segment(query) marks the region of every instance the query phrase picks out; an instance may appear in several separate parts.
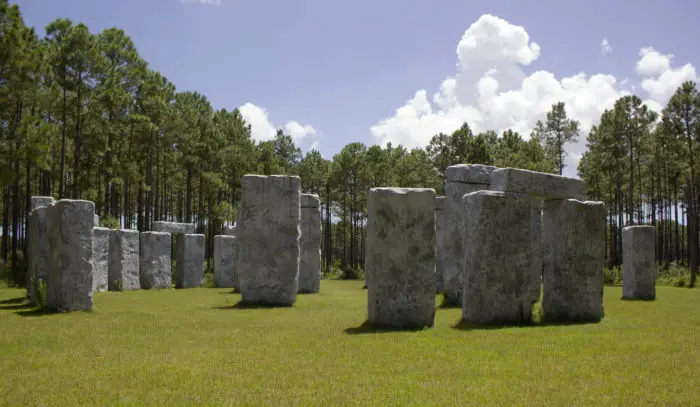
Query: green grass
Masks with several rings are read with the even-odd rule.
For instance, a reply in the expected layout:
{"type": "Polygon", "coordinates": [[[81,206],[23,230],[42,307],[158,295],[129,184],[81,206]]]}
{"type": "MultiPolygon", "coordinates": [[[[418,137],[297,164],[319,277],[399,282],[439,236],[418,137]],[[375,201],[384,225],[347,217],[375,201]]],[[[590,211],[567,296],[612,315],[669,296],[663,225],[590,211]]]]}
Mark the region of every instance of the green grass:
{"type": "Polygon", "coordinates": [[[240,297],[221,289],[201,289],[96,293],[94,312],[44,315],[35,313],[21,305],[22,290],[0,288],[0,404],[13,406],[144,405],[487,405],[696,405],[700,399],[698,374],[700,363],[700,291],[659,286],[655,303],[622,301],[620,287],[605,287],[606,318],[599,324],[463,330],[453,328],[460,316],[460,309],[438,309],[435,328],[414,332],[375,332],[359,329],[366,317],[366,292],[359,281],[323,281],[321,294],[299,296],[294,308],[242,309],[232,308],[240,297]]]}

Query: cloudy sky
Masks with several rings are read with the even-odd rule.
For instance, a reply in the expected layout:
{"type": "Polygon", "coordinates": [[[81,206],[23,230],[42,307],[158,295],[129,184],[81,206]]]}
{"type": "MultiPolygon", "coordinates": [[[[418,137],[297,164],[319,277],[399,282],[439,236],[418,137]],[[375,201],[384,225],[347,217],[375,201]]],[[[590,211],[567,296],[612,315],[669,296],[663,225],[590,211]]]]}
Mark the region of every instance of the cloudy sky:
{"type": "Polygon", "coordinates": [[[350,2],[337,0],[18,0],[28,24],[41,28],[58,16],[86,23],[95,32],[114,25],[124,29],[134,40],[142,56],[181,90],[198,90],[207,96],[215,108],[239,108],[253,127],[253,136],[260,140],[273,137],[276,128],[285,128],[305,150],[316,147],[328,159],[348,142],[401,144],[407,147],[425,146],[435,132],[451,132],[466,121],[477,131],[515,129],[526,135],[535,121],[542,118],[554,102],[565,101],[569,114],[583,124],[579,144],[571,147],[567,175],[574,175],[588,130],[619,95],[635,93],[655,109],[660,109],[681,82],[696,79],[700,55],[697,51],[700,38],[700,2],[691,0],[659,1],[572,1],[360,0],[350,2]]]}

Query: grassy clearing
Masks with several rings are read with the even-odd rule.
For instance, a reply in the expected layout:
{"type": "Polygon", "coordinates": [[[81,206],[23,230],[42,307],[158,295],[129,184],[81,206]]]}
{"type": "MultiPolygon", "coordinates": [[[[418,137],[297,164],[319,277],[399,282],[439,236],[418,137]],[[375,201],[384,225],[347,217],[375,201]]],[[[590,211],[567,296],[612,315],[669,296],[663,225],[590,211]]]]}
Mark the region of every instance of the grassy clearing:
{"type": "Polygon", "coordinates": [[[300,296],[294,308],[268,309],[240,309],[232,307],[240,297],[221,289],[203,289],[99,293],[95,297],[95,311],[88,313],[41,315],[22,306],[23,290],[0,288],[0,403],[13,406],[48,405],[410,405],[694,405],[700,398],[697,375],[700,364],[700,348],[697,343],[700,325],[700,291],[659,286],[657,302],[620,301],[620,287],[605,287],[606,320],[598,324],[466,330],[452,328],[460,315],[460,309],[439,309],[434,328],[418,332],[373,332],[360,328],[366,316],[366,292],[358,281],[323,281],[321,294],[300,296]]]}

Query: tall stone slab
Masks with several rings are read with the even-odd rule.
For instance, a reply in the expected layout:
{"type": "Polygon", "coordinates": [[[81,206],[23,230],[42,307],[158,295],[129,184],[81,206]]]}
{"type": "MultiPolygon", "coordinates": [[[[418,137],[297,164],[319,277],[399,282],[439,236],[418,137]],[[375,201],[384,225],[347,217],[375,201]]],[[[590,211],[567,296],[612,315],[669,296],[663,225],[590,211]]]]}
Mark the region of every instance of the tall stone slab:
{"type": "Polygon", "coordinates": [[[232,235],[219,235],[214,237],[213,258],[214,256],[214,278],[216,286],[220,288],[234,288],[234,275],[235,271],[234,266],[234,256],[236,237],[232,235]]]}
{"type": "Polygon", "coordinates": [[[403,328],[421,328],[433,326],[435,314],[435,194],[434,189],[414,188],[372,188],[369,193],[367,238],[365,270],[367,276],[368,302],[368,322],[375,325],[382,325],[403,328]]]}
{"type": "Polygon", "coordinates": [[[542,309],[544,318],[550,321],[579,322],[596,322],[602,319],[604,315],[603,303],[605,224],[606,211],[603,202],[580,201],[572,199],[546,201],[544,205],[543,230],[544,251],[543,296],[542,309]]]}
{"type": "Polygon", "coordinates": [[[30,303],[34,305],[38,304],[40,291],[42,286],[46,287],[51,261],[51,250],[49,231],[49,227],[51,219],[50,211],[53,203],[48,206],[38,206],[30,212],[27,236],[27,259],[28,263],[27,294],[30,303]]]}
{"type": "Polygon", "coordinates": [[[545,201],[550,200],[576,199],[582,201],[586,199],[584,181],[578,179],[552,174],[512,168],[502,168],[494,171],[491,176],[490,190],[526,194],[545,201]]]}
{"type": "Polygon", "coordinates": [[[61,199],[49,210],[51,218],[49,225],[49,229],[51,249],[51,263],[47,280],[47,307],[54,310],[63,311],[91,310],[93,306],[93,266],[92,261],[94,210],[94,203],[89,201],[61,199]]]}
{"type": "Polygon", "coordinates": [[[205,236],[202,234],[177,234],[175,239],[176,249],[176,274],[175,278],[176,284],[176,288],[192,288],[202,286],[204,276],[203,271],[205,256],[205,236]]]}
{"type": "Polygon", "coordinates": [[[169,222],[161,221],[156,221],[151,223],[151,231],[160,232],[164,232],[169,233],[173,235],[180,234],[190,234],[194,233],[195,229],[195,225],[190,223],[169,222]]]}
{"type": "Polygon", "coordinates": [[[623,299],[654,300],[656,292],[655,287],[657,274],[656,265],[656,234],[655,227],[642,225],[623,227],[622,234],[623,264],[623,299]]]}
{"type": "Polygon", "coordinates": [[[94,215],[94,227],[99,227],[100,225],[100,218],[98,214],[94,215]]]}
{"type": "Polygon", "coordinates": [[[436,262],[435,272],[436,276],[436,292],[440,293],[444,291],[444,267],[446,251],[446,246],[445,231],[446,225],[444,212],[445,206],[445,196],[440,196],[435,198],[435,216],[436,238],[436,244],[435,248],[436,262]]]}
{"type": "Polygon", "coordinates": [[[49,196],[32,196],[30,199],[30,211],[35,209],[39,207],[46,207],[54,204],[55,202],[54,198],[49,196]]]}
{"type": "Polygon", "coordinates": [[[300,253],[299,280],[298,293],[316,293],[320,291],[321,269],[321,251],[322,233],[320,200],[317,194],[301,194],[301,220],[300,253]]]}
{"type": "Polygon", "coordinates": [[[464,195],[463,200],[465,211],[464,226],[465,241],[464,264],[464,286],[462,308],[462,318],[465,322],[477,324],[520,324],[532,322],[532,305],[539,300],[541,288],[541,227],[540,202],[526,195],[491,191],[479,191],[464,195]]]}
{"type": "Polygon", "coordinates": [[[143,232],[140,234],[139,255],[139,279],[141,288],[146,289],[168,289],[172,287],[171,255],[172,241],[171,234],[164,232],[143,232]]]}
{"type": "Polygon", "coordinates": [[[300,207],[300,178],[296,176],[280,176],[244,175],[242,179],[241,203],[236,226],[237,243],[236,247],[235,266],[243,302],[283,306],[292,305],[296,300],[298,288],[298,280],[300,257],[299,243],[301,222],[300,207]]]}
{"type": "Polygon", "coordinates": [[[463,277],[464,266],[463,261],[464,247],[463,206],[462,199],[465,194],[482,190],[490,190],[491,175],[497,168],[493,166],[460,164],[448,167],[444,172],[445,186],[445,207],[444,211],[445,231],[445,256],[443,261],[444,273],[444,299],[447,304],[455,305],[460,304],[462,299],[463,277]]]}
{"type": "Polygon", "coordinates": [[[111,229],[100,227],[93,227],[93,250],[92,254],[93,270],[93,292],[98,292],[107,291],[109,286],[109,265],[110,239],[111,229]]]}
{"type": "Polygon", "coordinates": [[[110,248],[108,272],[109,286],[109,291],[127,291],[140,289],[139,260],[139,246],[140,240],[138,230],[123,229],[121,230],[111,230],[110,235],[110,248]]]}

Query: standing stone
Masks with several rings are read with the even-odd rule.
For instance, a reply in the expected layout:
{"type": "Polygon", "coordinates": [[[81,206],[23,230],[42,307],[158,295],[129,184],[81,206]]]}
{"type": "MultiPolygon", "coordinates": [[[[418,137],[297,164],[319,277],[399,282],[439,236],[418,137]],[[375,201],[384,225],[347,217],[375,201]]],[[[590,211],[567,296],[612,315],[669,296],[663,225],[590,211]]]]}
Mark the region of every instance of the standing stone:
{"type": "Polygon", "coordinates": [[[435,193],[434,189],[414,188],[372,188],[369,192],[366,261],[368,300],[368,322],[372,324],[406,328],[420,328],[433,326],[435,313],[435,193]]]}
{"type": "Polygon", "coordinates": [[[98,214],[94,215],[94,227],[99,227],[100,225],[100,218],[98,214]]]}
{"type": "Polygon", "coordinates": [[[541,288],[541,221],[539,201],[526,195],[491,191],[478,191],[464,196],[465,216],[465,243],[464,262],[465,268],[462,313],[462,321],[478,324],[520,324],[532,322],[532,305],[539,300],[541,288]]]}
{"type": "Polygon", "coordinates": [[[321,269],[321,249],[322,233],[320,203],[319,195],[311,194],[301,194],[301,234],[299,243],[300,249],[299,284],[298,293],[316,293],[320,291],[321,269]]]}
{"type": "Polygon", "coordinates": [[[491,174],[497,167],[481,165],[469,165],[461,164],[448,167],[444,172],[445,184],[445,207],[444,212],[445,232],[445,256],[443,261],[444,273],[444,299],[446,304],[453,305],[461,304],[462,299],[463,277],[464,267],[463,263],[464,255],[464,249],[463,238],[465,240],[463,222],[463,204],[462,199],[465,194],[482,190],[490,190],[491,174]]]}
{"type": "Polygon", "coordinates": [[[528,170],[511,168],[496,169],[491,176],[490,190],[527,194],[533,197],[544,200],[555,200],[570,199],[585,200],[585,182],[579,179],[572,178],[548,173],[537,172],[528,170]]]}
{"type": "Polygon", "coordinates": [[[109,265],[110,239],[111,229],[99,227],[93,227],[93,251],[92,255],[93,269],[93,292],[100,292],[108,290],[109,282],[109,265]]]}
{"type": "Polygon", "coordinates": [[[143,232],[140,234],[139,255],[139,280],[142,289],[167,289],[172,287],[171,258],[171,249],[172,239],[170,233],[162,232],[154,232],[143,232]]]}
{"type": "Polygon", "coordinates": [[[550,321],[583,322],[597,322],[604,317],[603,299],[604,267],[605,222],[606,211],[603,202],[580,201],[572,199],[546,201],[544,205],[543,230],[544,251],[543,296],[542,309],[544,317],[550,321]]]}
{"type": "Polygon", "coordinates": [[[214,262],[214,278],[216,286],[220,288],[234,288],[234,254],[236,239],[236,237],[231,235],[219,235],[214,237],[214,246],[213,250],[214,262]]]}
{"type": "Polygon", "coordinates": [[[656,271],[656,236],[655,227],[639,225],[624,227],[622,231],[623,261],[623,299],[655,300],[656,271]]]}
{"type": "Polygon", "coordinates": [[[108,274],[109,286],[109,291],[123,291],[136,290],[140,288],[139,264],[139,234],[138,230],[133,230],[126,229],[122,230],[111,230],[110,235],[110,248],[108,274]]]}
{"type": "Polygon", "coordinates": [[[50,208],[51,219],[49,225],[50,242],[51,246],[51,264],[47,281],[47,307],[58,311],[91,310],[93,306],[93,266],[92,261],[94,210],[94,203],[89,201],[61,199],[50,208]]]}
{"type": "Polygon", "coordinates": [[[436,264],[435,270],[436,278],[436,292],[439,293],[443,292],[444,288],[444,273],[445,251],[446,240],[445,239],[445,215],[444,217],[445,200],[445,196],[435,197],[435,216],[436,238],[436,248],[435,246],[436,264]]]}
{"type": "Polygon", "coordinates": [[[49,231],[49,227],[51,219],[50,208],[54,204],[52,203],[48,206],[38,206],[32,210],[29,217],[27,247],[28,268],[27,289],[27,295],[30,303],[36,306],[39,302],[39,297],[38,293],[42,292],[42,286],[46,287],[51,261],[51,251],[49,231]]]}
{"type": "Polygon", "coordinates": [[[157,232],[163,232],[170,233],[174,235],[179,234],[190,234],[194,233],[195,229],[195,225],[190,223],[167,222],[163,221],[156,221],[151,223],[151,230],[157,232]]]}
{"type": "Polygon", "coordinates": [[[30,211],[32,211],[37,208],[40,207],[46,207],[54,204],[55,202],[54,198],[49,196],[32,196],[30,199],[30,211]]]}
{"type": "Polygon", "coordinates": [[[292,305],[296,300],[297,293],[300,256],[299,242],[300,236],[300,178],[296,176],[280,176],[244,175],[242,179],[241,203],[236,226],[236,246],[235,267],[243,302],[283,306],[292,305]]]}
{"type": "Polygon", "coordinates": [[[202,234],[176,234],[176,288],[191,288],[203,286],[203,266],[205,258],[205,236],[202,234]]]}

